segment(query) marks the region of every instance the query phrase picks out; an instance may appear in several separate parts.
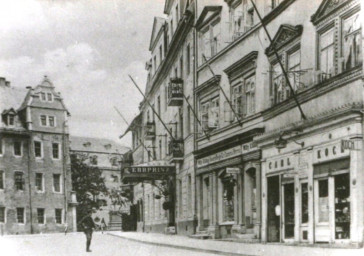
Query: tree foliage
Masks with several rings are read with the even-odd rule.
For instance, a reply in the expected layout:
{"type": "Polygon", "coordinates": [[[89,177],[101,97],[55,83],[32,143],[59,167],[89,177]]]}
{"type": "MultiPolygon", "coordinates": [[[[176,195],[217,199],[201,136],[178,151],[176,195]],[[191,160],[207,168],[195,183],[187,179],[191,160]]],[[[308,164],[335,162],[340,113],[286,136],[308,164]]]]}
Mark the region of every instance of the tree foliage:
{"type": "Polygon", "coordinates": [[[71,154],[71,163],[72,181],[73,189],[76,193],[78,204],[78,219],[84,218],[83,216],[87,215],[88,210],[94,208],[99,209],[101,205],[99,200],[97,200],[97,196],[101,194],[108,195],[108,190],[105,184],[104,179],[102,176],[102,171],[98,167],[87,164],[88,156],[84,154],[71,154]]]}

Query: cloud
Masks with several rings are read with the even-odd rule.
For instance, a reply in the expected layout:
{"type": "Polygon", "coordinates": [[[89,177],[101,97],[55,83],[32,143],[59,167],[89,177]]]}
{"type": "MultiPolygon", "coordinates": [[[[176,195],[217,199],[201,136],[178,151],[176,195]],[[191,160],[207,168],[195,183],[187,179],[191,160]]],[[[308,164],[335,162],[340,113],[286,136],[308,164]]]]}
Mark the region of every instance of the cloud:
{"type": "MultiPolygon", "coordinates": [[[[0,2],[0,26],[4,32],[0,36],[2,44],[0,51],[0,76],[5,76],[16,87],[34,86],[42,80],[43,75],[48,75],[54,84],[57,90],[61,92],[72,116],[70,123],[71,133],[77,135],[104,137],[115,139],[124,132],[127,126],[114,110],[115,105],[122,113],[130,123],[138,111],[138,106],[142,98],[137,90],[132,84],[128,76],[130,73],[144,91],[146,78],[145,61],[151,57],[148,51],[149,39],[152,27],[153,17],[162,15],[164,0],[116,0],[110,1],[88,0],[59,1],[43,0],[7,0],[0,2]]],[[[129,144],[130,137],[123,141],[129,144]]]]}

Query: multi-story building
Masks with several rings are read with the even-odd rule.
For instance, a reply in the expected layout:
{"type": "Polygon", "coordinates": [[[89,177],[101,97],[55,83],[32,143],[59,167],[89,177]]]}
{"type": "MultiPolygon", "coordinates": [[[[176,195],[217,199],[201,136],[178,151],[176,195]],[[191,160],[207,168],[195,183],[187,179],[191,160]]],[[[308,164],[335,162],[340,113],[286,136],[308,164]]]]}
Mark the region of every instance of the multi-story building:
{"type": "MultiPolygon", "coordinates": [[[[168,161],[166,152],[169,135],[154,116],[147,103],[152,104],[177,139],[182,135],[184,148],[183,157],[175,159],[177,174],[176,199],[175,203],[177,232],[183,234],[183,221],[197,217],[197,234],[216,238],[235,237],[245,240],[260,240],[264,242],[273,242],[362,244],[364,219],[362,159],[363,151],[363,56],[362,3],[357,0],[317,0],[308,2],[303,0],[271,0],[253,1],[248,0],[196,1],[185,3],[190,9],[181,9],[181,2],[166,1],[167,20],[156,19],[151,42],[152,59],[148,63],[149,77],[146,91],[147,100],[142,102],[139,115],[130,127],[134,137],[134,164],[147,164],[153,156],[159,160],[168,161]],[[182,94],[163,94],[163,84],[170,75],[183,79],[172,79],[170,85],[182,89],[182,94]],[[188,75],[186,65],[177,65],[184,45],[189,45],[190,59],[185,55],[180,63],[190,63],[192,74],[188,75]],[[163,110],[163,99],[170,105],[179,104],[179,108],[166,106],[163,110]],[[159,62],[158,41],[164,50],[159,62]],[[182,11],[183,16],[173,15],[172,10],[182,11]],[[172,17],[181,17],[177,25],[172,17]],[[198,118],[189,117],[196,110],[198,118]],[[175,49],[176,37],[180,46],[175,49]],[[190,178],[193,189],[189,190],[190,178]],[[184,95],[192,106],[190,109],[184,95]],[[188,21],[193,18],[193,25],[188,21]]],[[[149,231],[155,222],[155,196],[146,190],[148,185],[144,184],[144,190],[140,189],[145,230],[149,231]]]]}
{"type": "Polygon", "coordinates": [[[46,76],[41,84],[33,88],[22,89],[11,87],[9,82],[0,77],[0,109],[1,113],[0,132],[0,228],[1,234],[13,234],[51,232],[60,232],[66,229],[75,231],[76,210],[75,212],[76,199],[72,191],[70,167],[68,154],[69,150],[69,138],[67,122],[69,114],[64,104],[61,96],[46,76]]]}
{"type": "Polygon", "coordinates": [[[161,165],[168,166],[172,165],[176,167],[175,195],[163,193],[158,187],[163,186],[163,181],[156,180],[153,184],[142,182],[135,186],[135,201],[139,208],[138,221],[138,229],[146,231],[164,231],[167,226],[176,226],[177,233],[193,234],[195,229],[194,215],[195,211],[194,190],[194,161],[193,152],[194,148],[193,117],[189,104],[193,105],[194,63],[194,47],[195,39],[193,30],[194,10],[195,1],[166,0],[164,10],[165,18],[157,17],[154,20],[149,49],[151,53],[151,58],[146,64],[148,76],[145,94],[147,98],[140,104],[140,114],[134,120],[129,129],[133,131],[134,165],[161,165]],[[172,202],[169,207],[162,207],[168,202],[172,202]]]}
{"type": "MultiPolygon", "coordinates": [[[[123,155],[130,149],[119,144],[111,140],[100,138],[96,138],[72,136],[70,138],[70,154],[82,155],[90,166],[95,166],[102,172],[102,176],[104,179],[106,188],[110,191],[112,190],[121,191],[122,187],[121,172],[123,159],[123,155]]],[[[121,231],[121,223],[122,225],[120,214],[122,210],[129,211],[130,209],[130,205],[125,205],[121,209],[119,205],[113,205],[109,195],[100,194],[94,199],[100,202],[100,209],[95,213],[93,215],[95,222],[101,226],[102,219],[110,230],[116,229],[121,231]]]]}
{"type": "Polygon", "coordinates": [[[198,44],[196,48],[197,74],[195,97],[200,119],[203,125],[196,141],[196,182],[199,228],[214,237],[225,237],[234,236],[249,240],[258,238],[265,242],[292,242],[313,243],[318,242],[363,244],[363,175],[360,171],[362,165],[363,119],[362,115],[363,89],[362,23],[363,19],[361,2],[352,0],[342,1],[327,0],[319,1],[286,0],[282,1],[255,1],[256,7],[248,0],[226,1],[198,1],[196,21],[198,44]],[[265,26],[271,38],[266,33],[265,26]]]}

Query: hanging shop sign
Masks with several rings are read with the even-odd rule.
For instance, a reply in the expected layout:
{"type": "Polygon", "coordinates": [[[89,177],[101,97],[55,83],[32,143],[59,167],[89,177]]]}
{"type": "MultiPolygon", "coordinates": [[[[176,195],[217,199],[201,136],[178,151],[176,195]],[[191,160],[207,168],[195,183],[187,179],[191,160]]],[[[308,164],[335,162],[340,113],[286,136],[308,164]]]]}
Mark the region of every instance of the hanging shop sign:
{"type": "Polygon", "coordinates": [[[350,140],[341,140],[341,148],[345,150],[345,149],[354,150],[355,150],[355,145],[354,141],[350,140]]]}
{"type": "Polygon", "coordinates": [[[124,168],[123,179],[123,181],[136,181],[138,182],[146,180],[153,180],[164,179],[169,176],[174,176],[176,172],[176,170],[175,166],[130,166],[132,167],[128,167],[124,168]]]}

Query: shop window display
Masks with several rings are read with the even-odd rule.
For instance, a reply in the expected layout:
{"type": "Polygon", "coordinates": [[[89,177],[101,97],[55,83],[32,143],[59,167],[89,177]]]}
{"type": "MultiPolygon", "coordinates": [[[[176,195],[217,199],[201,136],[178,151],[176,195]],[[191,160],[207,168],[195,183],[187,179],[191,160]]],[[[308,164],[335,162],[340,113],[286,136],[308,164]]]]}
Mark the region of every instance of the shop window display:
{"type": "Polygon", "coordinates": [[[335,175],[335,239],[350,239],[350,183],[349,174],[335,175]]]}
{"type": "Polygon", "coordinates": [[[223,192],[223,201],[222,199],[223,207],[223,221],[226,222],[230,221],[234,221],[234,191],[235,181],[232,176],[226,176],[222,178],[223,192]]]}

